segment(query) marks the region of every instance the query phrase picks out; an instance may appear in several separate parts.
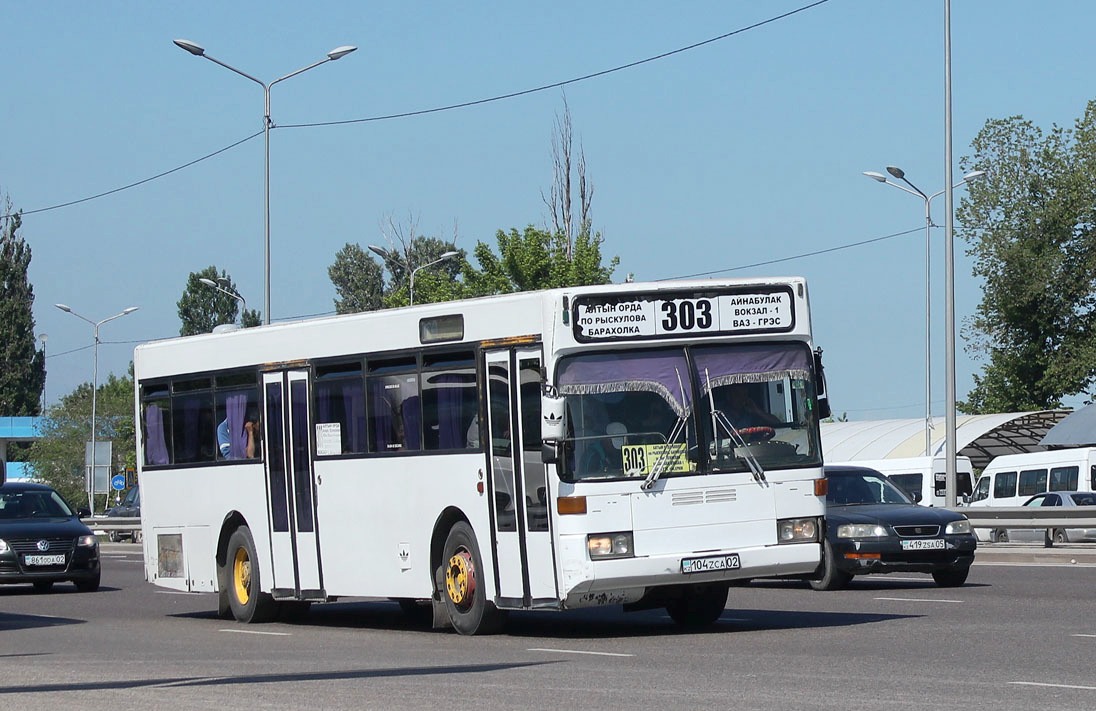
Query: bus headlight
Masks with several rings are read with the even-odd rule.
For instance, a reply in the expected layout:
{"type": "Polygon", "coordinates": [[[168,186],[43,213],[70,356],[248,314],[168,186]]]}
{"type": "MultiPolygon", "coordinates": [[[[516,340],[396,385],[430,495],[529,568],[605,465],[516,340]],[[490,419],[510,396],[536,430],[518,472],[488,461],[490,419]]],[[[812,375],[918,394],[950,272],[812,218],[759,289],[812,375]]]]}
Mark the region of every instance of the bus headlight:
{"type": "Polygon", "coordinates": [[[969,534],[973,531],[969,520],[964,519],[948,523],[945,529],[945,534],[969,534]]]}
{"type": "Polygon", "coordinates": [[[779,543],[796,543],[814,541],[818,541],[819,527],[818,518],[796,518],[794,519],[783,519],[777,521],[779,543]]]}
{"type": "Polygon", "coordinates": [[[616,532],[618,533],[594,534],[589,534],[587,540],[588,552],[592,560],[615,558],[634,557],[633,546],[633,534],[629,532],[616,532]]]}
{"type": "Polygon", "coordinates": [[[862,538],[885,537],[889,535],[886,528],[880,525],[874,524],[844,524],[837,527],[837,534],[838,538],[862,538]]]}

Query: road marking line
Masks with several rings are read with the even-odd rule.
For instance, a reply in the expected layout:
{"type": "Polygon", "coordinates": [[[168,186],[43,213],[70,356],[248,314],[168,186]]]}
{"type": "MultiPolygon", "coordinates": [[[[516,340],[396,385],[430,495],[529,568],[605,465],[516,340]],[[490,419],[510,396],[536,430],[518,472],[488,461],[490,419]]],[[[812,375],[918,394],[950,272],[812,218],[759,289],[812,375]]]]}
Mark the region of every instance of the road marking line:
{"type": "Polygon", "coordinates": [[[1041,687],[1087,690],[1096,691],[1096,686],[1075,685],[1065,684],[1044,683],[1034,682],[1014,681],[1007,683],[1014,685],[1021,685],[1041,687]]]}
{"type": "Polygon", "coordinates": [[[226,628],[218,630],[220,632],[243,634],[245,634],[275,636],[292,636],[292,633],[245,630],[231,629],[226,628]]]}
{"type": "Polygon", "coordinates": [[[634,654],[618,653],[600,652],[580,650],[557,649],[545,648],[531,648],[526,651],[546,652],[587,655],[621,657],[634,657],[634,654]]]}
{"type": "Polygon", "coordinates": [[[156,590],[155,593],[158,594],[171,595],[194,596],[199,596],[203,593],[181,591],[169,590],[156,590]]]}
{"type": "Polygon", "coordinates": [[[1070,636],[1079,637],[1092,638],[1096,638],[1096,634],[1075,633],[1070,636]]]}
{"type": "Polygon", "coordinates": [[[909,598],[894,597],[876,597],[875,600],[886,601],[903,601],[922,602],[945,603],[962,603],[962,600],[942,599],[909,598]]]}

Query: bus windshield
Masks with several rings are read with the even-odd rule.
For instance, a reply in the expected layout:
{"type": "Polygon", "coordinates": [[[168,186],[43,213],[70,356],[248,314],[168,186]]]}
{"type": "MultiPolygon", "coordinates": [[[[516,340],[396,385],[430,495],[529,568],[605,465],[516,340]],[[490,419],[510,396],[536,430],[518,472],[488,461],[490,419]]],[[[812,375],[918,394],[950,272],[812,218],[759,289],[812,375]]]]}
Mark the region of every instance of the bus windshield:
{"type": "Polygon", "coordinates": [[[813,397],[810,353],[802,346],[790,344],[725,344],[713,346],[623,351],[573,356],[562,361],[558,372],[558,388],[566,403],[567,430],[561,474],[566,480],[630,477],[646,478],[710,472],[750,471],[750,459],[764,467],[789,468],[820,465],[821,459],[813,397]]]}

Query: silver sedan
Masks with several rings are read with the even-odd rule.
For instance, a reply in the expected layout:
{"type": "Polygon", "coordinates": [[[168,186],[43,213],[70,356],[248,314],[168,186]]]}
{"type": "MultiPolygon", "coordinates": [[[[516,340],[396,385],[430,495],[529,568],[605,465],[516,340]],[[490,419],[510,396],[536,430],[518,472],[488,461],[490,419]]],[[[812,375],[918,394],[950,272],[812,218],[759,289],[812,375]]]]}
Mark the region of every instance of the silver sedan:
{"type": "MultiPolygon", "coordinates": [[[[1096,542],[1096,528],[1069,528],[1065,529],[1029,529],[1007,529],[1008,541],[1021,542],[1041,542],[1050,541],[1057,544],[1073,542],[1096,542]]],[[[1096,493],[1092,492],[1062,491],[1064,492],[1047,492],[1035,495],[1025,502],[1022,506],[1043,507],[1060,506],[1065,507],[1088,506],[1096,506],[1096,493]]]]}

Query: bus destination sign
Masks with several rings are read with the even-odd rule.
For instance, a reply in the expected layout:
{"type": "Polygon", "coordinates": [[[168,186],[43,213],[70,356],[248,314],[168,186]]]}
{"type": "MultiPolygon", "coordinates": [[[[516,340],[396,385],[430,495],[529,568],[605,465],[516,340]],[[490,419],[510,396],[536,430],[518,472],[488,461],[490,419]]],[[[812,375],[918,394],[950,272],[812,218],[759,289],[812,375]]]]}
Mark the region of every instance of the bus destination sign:
{"type": "Polygon", "coordinates": [[[791,291],[783,289],[706,295],[644,294],[593,296],[576,298],[574,308],[574,331],[576,340],[585,342],[602,340],[643,339],[681,336],[781,332],[794,329],[794,310],[791,291]]]}

